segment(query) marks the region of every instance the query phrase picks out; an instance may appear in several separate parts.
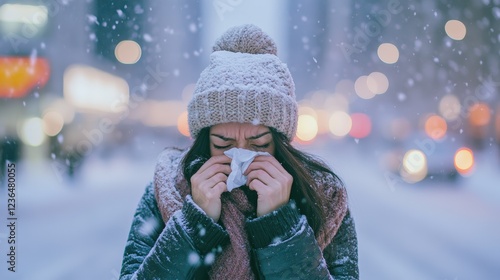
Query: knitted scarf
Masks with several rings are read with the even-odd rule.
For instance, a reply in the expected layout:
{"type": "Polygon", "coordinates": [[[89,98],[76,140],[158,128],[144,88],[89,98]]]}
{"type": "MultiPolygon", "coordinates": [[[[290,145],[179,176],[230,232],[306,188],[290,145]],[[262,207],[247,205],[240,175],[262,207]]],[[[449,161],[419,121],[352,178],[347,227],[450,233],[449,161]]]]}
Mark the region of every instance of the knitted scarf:
{"type": "MultiPolygon", "coordinates": [[[[250,262],[250,246],[247,234],[244,228],[246,216],[255,211],[255,207],[249,202],[245,193],[240,189],[234,189],[233,191],[224,193],[221,197],[222,205],[220,220],[228,232],[230,243],[215,260],[209,273],[210,279],[255,279],[250,262]]],[[[159,155],[154,176],[154,182],[155,196],[163,219],[165,224],[175,212],[181,209],[186,196],[190,194],[190,189],[182,173],[181,161],[186,152],[174,149],[166,149],[159,155]]],[[[322,204],[327,215],[325,223],[315,235],[318,244],[322,250],[330,243],[338,230],[347,210],[347,196],[344,188],[331,177],[319,172],[313,176],[318,180],[319,184],[317,191],[321,193],[324,200],[322,204]]]]}

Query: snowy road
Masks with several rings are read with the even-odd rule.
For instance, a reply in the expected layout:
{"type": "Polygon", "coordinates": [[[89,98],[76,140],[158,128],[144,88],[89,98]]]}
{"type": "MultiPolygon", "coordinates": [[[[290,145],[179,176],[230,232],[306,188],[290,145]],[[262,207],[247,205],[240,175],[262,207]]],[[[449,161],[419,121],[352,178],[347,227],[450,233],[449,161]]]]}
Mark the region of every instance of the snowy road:
{"type": "Polygon", "coordinates": [[[478,164],[476,174],[468,178],[461,178],[458,182],[430,181],[414,185],[399,183],[395,184],[386,180],[386,173],[378,168],[375,160],[366,159],[366,151],[342,149],[335,156],[339,158],[332,162],[336,170],[344,179],[349,190],[350,203],[356,222],[359,241],[361,279],[440,279],[444,280],[483,279],[500,279],[500,219],[500,189],[494,190],[500,180],[498,159],[488,158],[478,164]]]}
{"type": "MultiPolygon", "coordinates": [[[[489,168],[478,166],[477,176],[466,178],[454,185],[447,182],[436,182],[409,186],[402,183],[392,186],[386,181],[375,160],[367,159],[360,150],[349,147],[340,149],[332,148],[329,153],[322,152],[323,157],[328,159],[347,184],[351,206],[356,223],[359,239],[360,267],[362,279],[457,279],[497,279],[500,275],[500,221],[500,199],[496,196],[500,191],[486,193],[500,179],[494,169],[499,167],[498,162],[487,161],[489,168]]],[[[76,184],[71,188],[67,188],[68,182],[59,182],[47,164],[40,163],[32,168],[20,166],[18,195],[19,199],[18,250],[17,273],[11,273],[6,270],[5,261],[0,262],[0,279],[59,280],[99,279],[110,280],[118,279],[123,250],[134,210],[145,186],[151,177],[155,158],[132,161],[125,158],[114,158],[109,160],[89,160],[81,171],[76,184]]],[[[5,240],[6,232],[3,225],[0,231],[1,258],[5,260],[5,240]]],[[[2,208],[0,212],[0,221],[5,221],[5,212],[2,208]]],[[[2,206],[6,195],[2,189],[2,206]]]]}

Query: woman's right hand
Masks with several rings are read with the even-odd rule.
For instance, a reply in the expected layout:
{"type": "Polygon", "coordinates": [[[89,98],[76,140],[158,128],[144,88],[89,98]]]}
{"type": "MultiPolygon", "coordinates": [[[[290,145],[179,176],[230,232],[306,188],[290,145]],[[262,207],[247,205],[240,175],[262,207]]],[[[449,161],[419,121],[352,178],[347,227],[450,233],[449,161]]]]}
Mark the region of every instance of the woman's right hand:
{"type": "Polygon", "coordinates": [[[219,220],[221,209],[221,194],[227,190],[226,182],[231,170],[230,164],[231,159],[225,155],[211,157],[208,161],[204,163],[196,173],[190,178],[191,186],[191,191],[194,202],[211,218],[216,222],[219,220]]]}

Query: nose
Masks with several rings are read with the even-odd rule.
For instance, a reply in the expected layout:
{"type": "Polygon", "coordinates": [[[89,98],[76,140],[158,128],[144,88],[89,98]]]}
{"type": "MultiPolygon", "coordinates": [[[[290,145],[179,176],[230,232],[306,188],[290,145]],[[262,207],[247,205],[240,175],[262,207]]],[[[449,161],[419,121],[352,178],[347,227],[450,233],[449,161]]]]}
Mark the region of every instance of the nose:
{"type": "Polygon", "coordinates": [[[237,145],[237,148],[247,149],[251,149],[250,148],[248,144],[247,141],[238,141],[236,147],[237,145]]]}

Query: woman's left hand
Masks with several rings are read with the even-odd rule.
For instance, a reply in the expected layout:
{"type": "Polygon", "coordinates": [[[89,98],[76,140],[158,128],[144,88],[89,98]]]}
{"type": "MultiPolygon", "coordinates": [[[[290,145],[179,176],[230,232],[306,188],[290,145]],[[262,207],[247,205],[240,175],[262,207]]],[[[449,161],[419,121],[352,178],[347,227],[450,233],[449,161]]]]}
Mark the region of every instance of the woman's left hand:
{"type": "Polygon", "coordinates": [[[258,194],[257,207],[257,216],[261,216],[271,212],[277,209],[288,202],[290,198],[291,187],[293,182],[293,178],[273,156],[257,156],[244,173],[247,177],[247,184],[251,190],[255,190],[258,194]]]}

